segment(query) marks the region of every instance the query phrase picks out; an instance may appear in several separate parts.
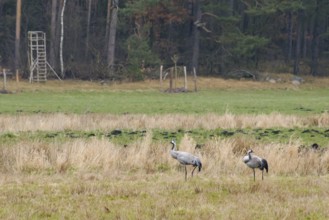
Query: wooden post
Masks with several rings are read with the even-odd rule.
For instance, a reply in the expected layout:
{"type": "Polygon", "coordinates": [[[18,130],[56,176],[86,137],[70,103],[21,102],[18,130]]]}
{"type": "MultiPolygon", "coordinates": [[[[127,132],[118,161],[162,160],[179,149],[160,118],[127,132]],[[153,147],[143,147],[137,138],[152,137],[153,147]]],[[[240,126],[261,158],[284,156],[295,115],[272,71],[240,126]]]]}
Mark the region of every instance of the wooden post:
{"type": "Polygon", "coordinates": [[[177,71],[177,64],[175,61],[175,89],[177,89],[177,79],[178,77],[177,74],[178,76],[177,71]]]}
{"type": "Polygon", "coordinates": [[[3,90],[6,91],[6,69],[3,69],[3,90]]]}
{"type": "Polygon", "coordinates": [[[19,71],[20,70],[16,69],[16,82],[19,82],[19,75],[20,77],[19,71]]]}
{"type": "Polygon", "coordinates": [[[188,88],[187,85],[187,77],[186,66],[182,67],[184,68],[184,89],[186,92],[188,88]]]}
{"type": "Polygon", "coordinates": [[[170,90],[168,91],[172,92],[173,86],[173,68],[170,68],[170,90]]]}
{"type": "Polygon", "coordinates": [[[197,79],[196,70],[194,66],[193,70],[194,78],[194,89],[196,93],[197,91],[197,79]]]}
{"type": "Polygon", "coordinates": [[[174,56],[172,57],[171,58],[174,63],[175,73],[175,90],[177,88],[176,84],[177,80],[177,76],[178,78],[177,73],[177,62],[179,58],[178,55],[174,54],[176,55],[172,55],[174,56]]]}
{"type": "Polygon", "coordinates": [[[161,65],[160,68],[160,91],[162,88],[162,83],[163,69],[163,65],[161,65]]]}

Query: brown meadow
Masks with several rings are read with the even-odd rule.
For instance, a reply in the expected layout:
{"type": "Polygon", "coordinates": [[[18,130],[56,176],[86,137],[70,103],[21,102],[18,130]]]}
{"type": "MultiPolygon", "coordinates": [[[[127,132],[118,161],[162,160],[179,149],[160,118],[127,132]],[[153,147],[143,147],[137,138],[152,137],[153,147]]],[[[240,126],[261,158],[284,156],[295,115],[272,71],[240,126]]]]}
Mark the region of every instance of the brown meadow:
{"type": "MultiPolygon", "coordinates": [[[[235,115],[228,112],[224,114],[163,114],[159,115],[135,114],[66,114],[62,113],[48,114],[16,114],[8,115],[0,114],[0,133],[14,135],[20,132],[52,132],[66,130],[92,131],[97,130],[107,131],[117,129],[146,130],[146,135],[125,147],[117,144],[104,137],[80,138],[46,140],[42,138],[33,138],[11,142],[0,142],[0,219],[257,219],[329,219],[329,151],[300,150],[301,140],[296,136],[289,137],[285,143],[272,142],[265,144],[250,137],[216,138],[207,140],[201,148],[196,148],[196,141],[188,133],[177,142],[179,150],[191,152],[201,158],[203,165],[202,171],[184,182],[184,168],[170,156],[170,140],[152,140],[152,132],[155,128],[170,131],[181,129],[203,129],[210,130],[218,128],[232,129],[247,128],[329,128],[329,116],[327,112],[317,115],[298,116],[277,113],[248,115],[235,115]],[[252,171],[241,160],[248,148],[252,148],[257,155],[266,158],[269,164],[269,173],[264,174],[264,181],[261,180],[261,172],[256,169],[256,179],[254,183],[252,171]]],[[[9,82],[8,86],[11,91],[18,93],[26,91],[65,91],[74,89],[83,91],[110,90],[159,89],[159,81],[119,84],[111,83],[64,81],[50,81],[45,84],[34,84],[9,82]]],[[[290,76],[282,75],[282,83],[273,84],[249,81],[236,81],[208,78],[198,78],[198,89],[275,89],[296,90],[300,89],[289,82],[290,76]]],[[[328,79],[309,78],[302,88],[327,87],[328,79]]],[[[327,144],[322,149],[329,149],[327,144]]]]}
{"type": "Polygon", "coordinates": [[[214,139],[207,141],[202,148],[196,148],[196,142],[187,133],[178,144],[179,150],[188,151],[200,157],[203,163],[203,170],[185,183],[182,165],[170,157],[169,151],[171,147],[169,141],[153,141],[152,136],[152,129],[157,128],[169,129],[188,128],[200,128],[213,129],[217,126],[229,128],[260,127],[304,127],[313,126],[324,127],[328,126],[328,114],[315,116],[299,117],[276,114],[266,115],[233,115],[228,113],[224,115],[209,114],[200,116],[188,115],[100,115],[96,114],[74,115],[60,114],[21,115],[11,116],[1,115],[0,132],[10,131],[14,132],[25,131],[75,129],[81,130],[125,128],[146,130],[146,136],[125,147],[119,146],[105,138],[75,139],[67,141],[47,142],[41,139],[20,141],[9,146],[0,143],[1,172],[0,185],[2,209],[0,215],[4,219],[173,219],[255,219],[327,219],[329,215],[327,207],[329,203],[329,151],[299,151],[300,141],[297,137],[292,137],[288,144],[272,143],[263,145],[250,138],[214,139]],[[267,159],[270,167],[262,182],[260,170],[256,170],[256,182],[252,177],[252,170],[242,162],[242,158],[248,148],[253,149],[256,154],[267,159]]]}
{"type": "Polygon", "coordinates": [[[254,115],[236,115],[229,113],[223,115],[213,114],[212,113],[200,115],[195,115],[191,114],[187,115],[181,114],[157,115],[132,114],[122,115],[100,114],[71,114],[57,113],[55,114],[37,114],[31,115],[19,114],[14,116],[8,115],[0,115],[0,132],[37,131],[35,130],[52,131],[56,131],[65,129],[78,130],[109,130],[118,128],[123,129],[154,129],[158,128],[170,130],[177,129],[194,129],[201,128],[206,129],[227,128],[264,128],[281,127],[285,128],[296,127],[302,128],[310,126],[324,128],[329,127],[329,113],[324,113],[319,115],[303,116],[285,115],[278,113],[254,115]]]}

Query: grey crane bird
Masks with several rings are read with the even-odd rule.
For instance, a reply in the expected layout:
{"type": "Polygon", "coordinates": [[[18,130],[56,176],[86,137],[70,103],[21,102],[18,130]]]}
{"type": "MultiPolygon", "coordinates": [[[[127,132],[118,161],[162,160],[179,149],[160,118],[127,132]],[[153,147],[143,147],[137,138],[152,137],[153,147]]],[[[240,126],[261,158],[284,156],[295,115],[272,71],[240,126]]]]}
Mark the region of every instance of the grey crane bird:
{"type": "Polygon", "coordinates": [[[252,154],[253,152],[253,150],[251,149],[247,151],[247,155],[243,157],[243,162],[249,167],[253,169],[254,179],[255,182],[255,169],[258,168],[262,171],[262,181],[263,179],[263,174],[264,168],[268,174],[268,164],[266,160],[257,156],[252,154]]]}
{"type": "Polygon", "coordinates": [[[194,167],[192,171],[191,176],[193,177],[194,170],[198,167],[198,171],[200,172],[202,167],[202,164],[199,158],[187,152],[179,151],[177,151],[176,144],[176,143],[173,139],[171,142],[172,146],[173,145],[171,150],[170,153],[172,157],[180,162],[180,164],[184,165],[185,169],[185,180],[187,180],[187,170],[186,166],[188,165],[192,165],[194,167]]]}

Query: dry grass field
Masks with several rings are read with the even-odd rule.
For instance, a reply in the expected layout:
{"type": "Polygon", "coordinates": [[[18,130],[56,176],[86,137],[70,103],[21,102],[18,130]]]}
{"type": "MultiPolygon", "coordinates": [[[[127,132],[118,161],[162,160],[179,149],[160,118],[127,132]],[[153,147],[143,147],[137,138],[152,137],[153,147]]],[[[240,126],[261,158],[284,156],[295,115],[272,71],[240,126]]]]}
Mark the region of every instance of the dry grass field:
{"type": "MultiPolygon", "coordinates": [[[[177,140],[179,150],[191,152],[201,158],[203,165],[202,171],[184,182],[184,168],[168,154],[171,148],[170,140],[156,140],[152,139],[154,130],[159,129],[170,131],[181,129],[203,129],[210,130],[218,128],[329,128],[329,114],[325,112],[321,114],[304,116],[275,113],[251,115],[246,114],[236,115],[228,112],[222,115],[210,113],[194,115],[190,114],[157,114],[153,115],[141,114],[74,114],[60,113],[38,114],[0,114],[0,134],[8,134],[8,138],[21,132],[50,132],[66,130],[92,131],[97,130],[106,131],[117,129],[145,130],[145,135],[125,147],[119,145],[105,137],[58,139],[48,139],[37,137],[8,141],[4,136],[0,145],[0,219],[7,219],[290,219],[329,219],[329,143],[321,147],[321,151],[305,150],[299,148],[303,143],[299,137],[292,136],[284,143],[275,142],[265,143],[251,137],[217,138],[208,139],[201,148],[196,147],[197,141],[187,133],[177,140]],[[264,181],[261,180],[261,171],[256,170],[256,179],[254,183],[252,170],[242,162],[242,158],[249,147],[253,149],[256,154],[267,159],[269,166],[269,172],[264,174],[264,181]]],[[[13,91],[22,92],[28,90],[66,90],[75,89],[88,91],[107,89],[94,83],[84,83],[69,82],[69,86],[59,87],[58,81],[32,87],[28,84],[12,85],[13,91]]],[[[248,86],[240,81],[231,84],[220,80],[216,83],[213,79],[200,79],[200,88],[207,85],[213,89],[221,88],[232,89],[265,89],[264,85],[257,82],[247,82],[248,86]]],[[[138,84],[106,85],[112,89],[158,89],[157,84],[138,84]]],[[[275,89],[298,89],[286,82],[279,85],[265,84],[267,89],[270,85],[275,89]]],[[[325,87],[326,80],[320,80],[304,86],[311,89],[315,85],[325,87]]]]}
{"type": "Polygon", "coordinates": [[[329,127],[329,113],[325,113],[317,115],[304,116],[286,115],[278,113],[254,115],[236,115],[229,113],[221,115],[216,114],[190,115],[175,114],[161,115],[130,114],[124,115],[102,114],[69,114],[58,113],[54,114],[34,114],[30,115],[24,114],[19,114],[14,116],[10,115],[0,115],[0,132],[13,131],[13,132],[26,131],[35,131],[39,130],[50,131],[55,131],[68,129],[73,130],[94,130],[98,129],[102,130],[123,129],[131,129],[135,130],[142,129],[164,129],[168,130],[187,129],[195,129],[199,128],[206,129],[215,129],[219,127],[224,128],[269,128],[273,127],[290,128],[298,127],[301,128],[313,127],[324,128],[329,127]]]}
{"type": "Polygon", "coordinates": [[[146,128],[146,135],[125,148],[116,145],[105,138],[92,138],[87,140],[79,138],[68,141],[56,141],[50,142],[43,139],[20,141],[9,146],[1,145],[0,199],[2,206],[0,213],[1,219],[187,219],[327,219],[329,215],[328,207],[329,201],[329,151],[299,151],[300,142],[297,136],[287,144],[272,143],[264,146],[253,139],[210,139],[201,149],[195,148],[196,142],[187,134],[177,143],[180,150],[191,152],[200,157],[203,163],[203,170],[185,183],[183,168],[168,154],[171,147],[169,141],[152,141],[152,128],[176,129],[177,124],[188,127],[196,122],[196,127],[213,128],[207,126],[209,121],[217,121],[220,125],[229,127],[262,126],[267,127],[275,120],[279,126],[295,127],[313,125],[315,119],[320,126],[328,126],[328,115],[303,119],[301,123],[296,117],[279,115],[259,116],[205,115],[200,118],[189,116],[182,118],[174,115],[156,116],[135,115],[129,116],[94,115],[90,118],[86,115],[70,115],[56,114],[46,115],[1,116],[1,132],[7,131],[40,130],[50,131],[65,129],[108,129],[116,127],[146,128]],[[261,172],[256,170],[256,182],[253,181],[252,172],[241,160],[245,152],[250,146],[259,155],[265,157],[269,163],[269,172],[261,181],[261,172]]]}

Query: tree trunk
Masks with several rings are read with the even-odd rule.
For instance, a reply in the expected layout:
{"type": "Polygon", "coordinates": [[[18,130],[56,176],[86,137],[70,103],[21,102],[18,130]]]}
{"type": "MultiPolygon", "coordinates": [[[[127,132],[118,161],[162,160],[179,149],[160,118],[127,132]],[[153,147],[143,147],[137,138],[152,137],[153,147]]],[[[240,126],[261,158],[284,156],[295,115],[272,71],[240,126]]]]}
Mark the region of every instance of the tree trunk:
{"type": "Polygon", "coordinates": [[[88,52],[89,48],[89,39],[90,29],[91,13],[91,6],[92,0],[88,0],[88,7],[87,22],[86,34],[85,53],[85,59],[87,59],[88,52]]]}
{"type": "Polygon", "coordinates": [[[292,48],[293,36],[292,38],[293,33],[292,16],[292,12],[288,12],[288,16],[287,27],[288,35],[287,52],[287,58],[286,60],[288,64],[292,58],[292,48]]]}
{"type": "Polygon", "coordinates": [[[15,46],[15,63],[16,81],[20,80],[19,79],[19,77],[20,61],[21,61],[20,56],[20,50],[19,52],[20,46],[20,42],[21,18],[21,8],[22,4],[21,0],[17,0],[16,15],[16,29],[15,46]]]}
{"type": "Polygon", "coordinates": [[[229,15],[232,16],[233,16],[234,8],[234,0],[229,0],[229,4],[228,2],[229,6],[229,11],[230,9],[229,15]]]}
{"type": "Polygon", "coordinates": [[[109,39],[108,41],[109,37],[109,32],[111,17],[111,6],[112,0],[108,0],[107,9],[106,25],[106,30],[105,37],[106,47],[103,48],[108,48],[108,44],[107,46],[109,39]]]}
{"type": "Polygon", "coordinates": [[[293,74],[298,75],[300,72],[299,66],[301,50],[301,46],[302,30],[303,15],[303,11],[299,11],[298,13],[297,30],[297,37],[296,41],[295,56],[294,65],[293,74]]]}
{"type": "Polygon", "coordinates": [[[64,70],[63,55],[63,48],[64,32],[64,14],[66,2],[66,0],[64,0],[62,9],[61,14],[61,31],[60,48],[60,57],[61,71],[61,75],[63,79],[65,76],[64,70]]]}
{"type": "Polygon", "coordinates": [[[311,73],[314,77],[315,76],[318,74],[318,64],[319,46],[319,24],[319,7],[318,4],[315,10],[315,17],[313,22],[313,26],[312,35],[313,35],[311,45],[311,73]]]}
{"type": "Polygon", "coordinates": [[[193,16],[195,19],[195,21],[193,25],[193,37],[192,56],[191,69],[196,68],[194,69],[198,70],[199,50],[200,32],[199,28],[198,27],[195,23],[196,22],[200,22],[201,17],[201,13],[200,0],[194,0],[193,9],[193,16]]]}
{"type": "Polygon", "coordinates": [[[115,56],[116,37],[117,21],[118,14],[118,10],[119,0],[113,0],[113,6],[111,19],[110,28],[109,38],[108,49],[108,66],[112,66],[114,64],[115,56]]]}
{"type": "Polygon", "coordinates": [[[50,37],[50,53],[49,60],[51,65],[55,70],[56,68],[56,63],[55,59],[56,55],[55,51],[56,39],[57,19],[57,0],[52,0],[51,17],[50,37]]]}
{"type": "Polygon", "coordinates": [[[308,43],[307,38],[307,27],[306,27],[304,22],[303,31],[303,49],[302,58],[305,59],[307,58],[307,41],[308,43]]]}

